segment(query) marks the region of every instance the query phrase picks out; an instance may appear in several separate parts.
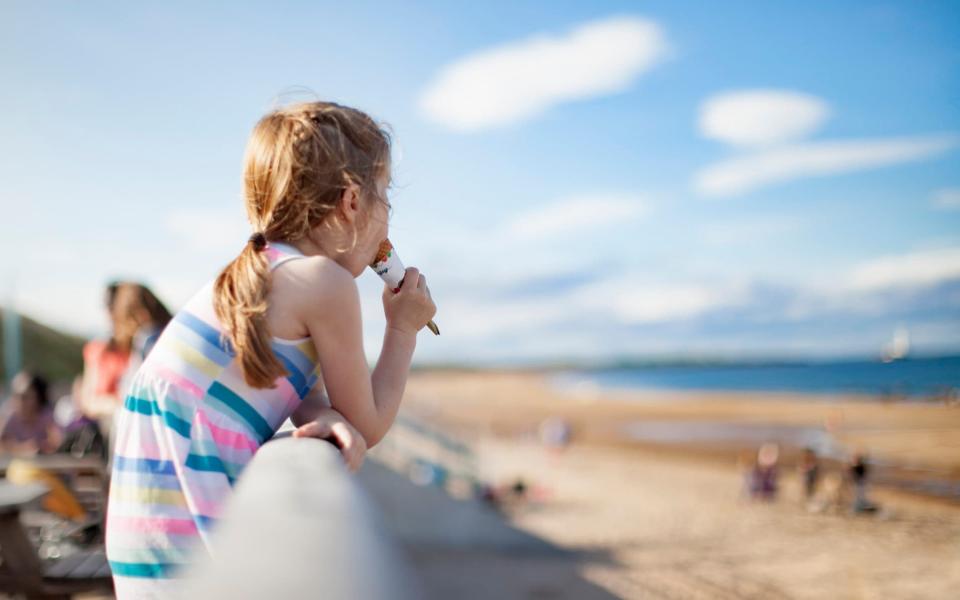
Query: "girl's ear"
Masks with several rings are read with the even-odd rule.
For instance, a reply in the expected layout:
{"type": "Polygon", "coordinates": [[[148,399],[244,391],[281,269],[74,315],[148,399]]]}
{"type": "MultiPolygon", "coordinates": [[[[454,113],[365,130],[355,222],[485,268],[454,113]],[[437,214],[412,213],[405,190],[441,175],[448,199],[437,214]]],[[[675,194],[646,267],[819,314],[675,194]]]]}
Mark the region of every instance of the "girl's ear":
{"type": "Polygon", "coordinates": [[[352,183],[342,192],[338,206],[339,211],[347,223],[353,224],[356,223],[360,215],[361,208],[360,197],[360,187],[352,183]]]}

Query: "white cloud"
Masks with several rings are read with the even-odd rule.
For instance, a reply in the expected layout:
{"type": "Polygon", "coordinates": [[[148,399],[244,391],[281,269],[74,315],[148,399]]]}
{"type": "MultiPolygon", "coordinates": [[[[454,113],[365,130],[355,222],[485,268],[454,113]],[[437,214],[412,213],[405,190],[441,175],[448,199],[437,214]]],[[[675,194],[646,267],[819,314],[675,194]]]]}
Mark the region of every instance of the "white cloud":
{"type": "Polygon", "coordinates": [[[421,97],[421,109],[429,118],[456,130],[471,131],[508,124],[530,118],[561,102],[611,94],[625,89],[639,76],[662,60],[667,50],[666,39],[659,25],[650,20],[634,17],[615,17],[583,24],[566,35],[537,35],[469,55],[443,68],[421,97]]]}
{"type": "Polygon", "coordinates": [[[767,146],[800,139],[817,130],[829,115],[829,108],[823,100],[811,95],[792,91],[774,90],[746,90],[715,95],[701,104],[699,120],[700,132],[706,137],[738,146],[767,146]]]}
{"type": "Polygon", "coordinates": [[[699,241],[718,246],[734,246],[748,244],[755,244],[761,241],[774,240],[793,233],[805,227],[806,223],[803,219],[793,216],[778,215],[774,216],[755,216],[747,215],[734,220],[712,220],[700,226],[698,236],[699,241]]]}
{"type": "Polygon", "coordinates": [[[731,159],[706,167],[696,175],[695,186],[700,193],[710,196],[731,196],[774,184],[808,177],[831,175],[919,160],[938,155],[956,147],[960,141],[960,135],[934,135],[924,137],[818,142],[780,147],[759,153],[731,159]]]}
{"type": "Polygon", "coordinates": [[[855,268],[849,278],[850,285],[853,289],[862,291],[893,288],[927,286],[951,279],[960,277],[960,248],[941,248],[879,258],[863,264],[855,268]]]}
{"type": "Polygon", "coordinates": [[[735,297],[724,291],[698,284],[660,284],[653,282],[647,283],[620,280],[587,287],[579,292],[579,296],[585,305],[609,311],[625,324],[649,323],[692,318],[708,311],[735,302],[735,297]]]}
{"type": "Polygon", "coordinates": [[[582,233],[642,217],[647,211],[647,204],[641,198],[610,195],[606,196],[584,197],[575,198],[539,208],[516,216],[503,225],[508,237],[520,240],[536,240],[575,232],[582,233]]]}
{"type": "Polygon", "coordinates": [[[942,210],[956,210],[960,209],[960,188],[945,188],[934,193],[933,198],[933,206],[942,210]]]}

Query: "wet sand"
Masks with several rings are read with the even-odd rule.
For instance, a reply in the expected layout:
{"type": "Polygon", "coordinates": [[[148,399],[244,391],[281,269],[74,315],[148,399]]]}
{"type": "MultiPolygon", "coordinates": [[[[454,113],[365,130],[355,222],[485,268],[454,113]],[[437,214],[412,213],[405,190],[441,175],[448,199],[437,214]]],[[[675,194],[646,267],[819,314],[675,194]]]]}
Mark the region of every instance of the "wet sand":
{"type": "MultiPolygon", "coordinates": [[[[755,438],[736,434],[745,431],[823,432],[846,448],[864,448],[879,462],[896,466],[887,475],[955,478],[960,472],[960,406],[872,403],[853,397],[835,403],[789,394],[604,393],[590,388],[558,391],[543,375],[524,373],[415,373],[408,386],[403,413],[449,433],[473,448],[478,474],[487,481],[505,484],[523,477],[538,498],[505,509],[513,526],[578,555],[575,569],[583,579],[620,598],[948,598],[960,587],[960,507],[954,502],[878,486],[872,496],[883,507],[879,515],[853,516],[844,508],[810,514],[799,500],[799,482],[793,470],[795,451],[785,447],[781,497],[775,504],[758,504],[744,499],[737,456],[758,444],[755,438]],[[631,437],[630,425],[657,424],[661,432],[679,423],[696,423],[699,428],[734,427],[719,439],[697,434],[687,443],[681,435],[668,440],[631,437]],[[548,416],[561,416],[573,425],[575,443],[563,453],[548,452],[536,439],[537,426],[548,416]]],[[[573,597],[542,586],[535,596],[518,591],[516,597],[573,597]]],[[[471,575],[482,580],[482,569],[471,575]]]]}

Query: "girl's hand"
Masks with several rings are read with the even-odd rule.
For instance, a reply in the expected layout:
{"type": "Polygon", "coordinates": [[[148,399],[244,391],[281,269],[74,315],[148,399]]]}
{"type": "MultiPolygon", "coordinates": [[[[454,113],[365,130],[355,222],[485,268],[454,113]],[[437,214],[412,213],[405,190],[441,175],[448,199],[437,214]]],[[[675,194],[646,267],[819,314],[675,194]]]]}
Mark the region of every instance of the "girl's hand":
{"type": "Polygon", "coordinates": [[[318,415],[316,419],[297,428],[292,434],[294,438],[312,437],[330,441],[339,448],[344,458],[347,468],[352,472],[358,471],[363,462],[367,447],[365,440],[355,428],[346,421],[341,414],[330,408],[325,408],[318,415]]]}
{"type": "Polygon", "coordinates": [[[399,292],[395,293],[387,285],[383,294],[383,304],[388,327],[402,331],[414,334],[424,327],[427,323],[436,313],[436,307],[432,300],[425,278],[416,268],[411,267],[406,269],[404,278],[399,292]]]}

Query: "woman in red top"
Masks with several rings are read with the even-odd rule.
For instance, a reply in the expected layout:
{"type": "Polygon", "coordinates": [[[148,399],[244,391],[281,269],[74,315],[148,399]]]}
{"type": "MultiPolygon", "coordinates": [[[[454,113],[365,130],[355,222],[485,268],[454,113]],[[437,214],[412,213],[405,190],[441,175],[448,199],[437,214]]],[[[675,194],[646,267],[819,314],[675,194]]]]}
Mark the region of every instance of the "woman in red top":
{"type": "Polygon", "coordinates": [[[92,340],[83,347],[84,373],[83,371],[82,404],[85,415],[101,420],[101,425],[109,427],[109,423],[115,411],[122,403],[120,384],[128,365],[133,339],[137,329],[125,315],[119,313],[116,299],[121,283],[111,283],[107,288],[106,305],[111,321],[112,336],[107,340],[92,340]]]}

